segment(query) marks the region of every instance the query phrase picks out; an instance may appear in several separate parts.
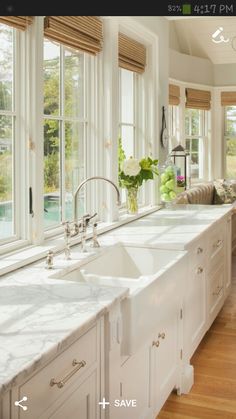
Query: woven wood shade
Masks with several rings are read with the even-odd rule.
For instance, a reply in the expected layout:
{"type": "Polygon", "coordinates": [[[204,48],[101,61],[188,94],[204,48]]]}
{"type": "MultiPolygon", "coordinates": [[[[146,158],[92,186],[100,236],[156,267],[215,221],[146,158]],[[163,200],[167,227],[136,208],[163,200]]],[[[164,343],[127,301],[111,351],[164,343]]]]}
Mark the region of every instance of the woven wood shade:
{"type": "Polygon", "coordinates": [[[236,105],[236,92],[221,92],[221,105],[224,106],[232,106],[236,105]]]}
{"type": "Polygon", "coordinates": [[[169,105],[179,105],[180,103],[180,87],[176,85],[170,84],[169,85],[169,105]]]}
{"type": "Polygon", "coordinates": [[[187,88],[186,91],[186,107],[196,109],[207,110],[211,109],[211,92],[209,91],[195,89],[187,88]]]}
{"type": "Polygon", "coordinates": [[[47,16],[44,20],[44,34],[46,38],[63,44],[69,47],[95,55],[102,50],[103,32],[102,21],[98,17],[92,16],[47,16]]]}
{"type": "Polygon", "coordinates": [[[119,67],[132,71],[139,73],[143,73],[145,71],[146,59],[146,47],[140,43],[132,39],[121,33],[119,33],[118,45],[119,53],[119,67]]]}
{"type": "Polygon", "coordinates": [[[33,16],[0,16],[0,23],[2,23],[20,30],[26,30],[28,26],[28,25],[32,24],[33,20],[33,16]]]}

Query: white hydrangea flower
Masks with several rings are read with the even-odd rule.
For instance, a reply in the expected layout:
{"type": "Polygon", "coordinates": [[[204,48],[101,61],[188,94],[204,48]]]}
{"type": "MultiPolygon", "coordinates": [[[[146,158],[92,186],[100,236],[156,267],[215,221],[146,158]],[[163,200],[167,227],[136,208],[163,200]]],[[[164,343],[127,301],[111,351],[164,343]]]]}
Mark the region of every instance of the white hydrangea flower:
{"type": "Polygon", "coordinates": [[[123,167],[122,169],[125,175],[132,176],[136,176],[140,172],[141,168],[137,159],[130,157],[130,158],[124,161],[123,163],[123,167]]]}

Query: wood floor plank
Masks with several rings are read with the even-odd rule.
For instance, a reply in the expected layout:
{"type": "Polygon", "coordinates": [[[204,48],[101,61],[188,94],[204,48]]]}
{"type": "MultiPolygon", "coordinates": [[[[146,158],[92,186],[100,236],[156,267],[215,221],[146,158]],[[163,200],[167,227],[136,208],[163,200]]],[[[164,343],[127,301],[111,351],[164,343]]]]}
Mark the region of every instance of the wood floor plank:
{"type": "Polygon", "coordinates": [[[156,419],[236,419],[236,258],[234,257],[232,286],[231,292],[224,305],[224,306],[192,357],[191,362],[194,367],[194,384],[189,394],[178,396],[173,392],[169,397],[156,419]]]}

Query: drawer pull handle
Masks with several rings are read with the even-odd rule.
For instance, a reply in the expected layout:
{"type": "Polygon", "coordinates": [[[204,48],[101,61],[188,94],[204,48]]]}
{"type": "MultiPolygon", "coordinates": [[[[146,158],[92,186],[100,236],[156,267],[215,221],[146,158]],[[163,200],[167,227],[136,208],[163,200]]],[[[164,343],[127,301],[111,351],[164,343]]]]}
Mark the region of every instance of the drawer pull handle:
{"type": "Polygon", "coordinates": [[[203,248],[199,247],[197,249],[197,254],[199,254],[203,252],[203,248]]]}
{"type": "Polygon", "coordinates": [[[213,248],[218,248],[222,245],[223,241],[224,240],[219,239],[213,246],[213,248]]]}
{"type": "Polygon", "coordinates": [[[223,288],[223,286],[219,287],[218,285],[217,289],[218,287],[218,291],[217,292],[213,292],[214,297],[215,296],[218,296],[222,290],[223,288]]]}
{"type": "Polygon", "coordinates": [[[201,274],[203,272],[203,268],[202,267],[198,267],[197,272],[197,274],[201,274]]]}
{"type": "Polygon", "coordinates": [[[161,339],[165,339],[165,333],[163,332],[158,334],[158,339],[161,338],[161,339]]]}
{"type": "Polygon", "coordinates": [[[153,346],[159,347],[160,343],[158,339],[157,341],[153,341],[152,343],[152,347],[153,346]]]}
{"type": "Polygon", "coordinates": [[[87,364],[86,363],[84,360],[78,362],[75,358],[72,362],[72,366],[76,366],[76,368],[74,369],[63,378],[62,380],[58,381],[57,382],[55,378],[52,378],[50,381],[50,386],[58,385],[57,386],[60,390],[72,376],[87,364]]]}

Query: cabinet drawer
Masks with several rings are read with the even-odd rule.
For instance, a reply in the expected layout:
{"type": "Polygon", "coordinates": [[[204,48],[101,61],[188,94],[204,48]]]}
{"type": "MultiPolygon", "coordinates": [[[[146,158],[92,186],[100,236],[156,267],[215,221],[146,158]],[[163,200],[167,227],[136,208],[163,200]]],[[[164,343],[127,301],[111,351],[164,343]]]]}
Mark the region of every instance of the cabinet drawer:
{"type": "Polygon", "coordinates": [[[20,413],[20,419],[32,418],[32,413],[37,411],[37,418],[58,398],[62,395],[65,390],[83,377],[85,373],[97,360],[97,328],[95,326],[46,366],[25,383],[19,387],[20,397],[27,396],[28,400],[27,404],[28,410],[20,413]]]}
{"type": "Polygon", "coordinates": [[[219,258],[224,258],[225,238],[225,223],[222,223],[221,225],[212,232],[209,238],[208,254],[209,256],[209,268],[214,265],[219,258]]]}

